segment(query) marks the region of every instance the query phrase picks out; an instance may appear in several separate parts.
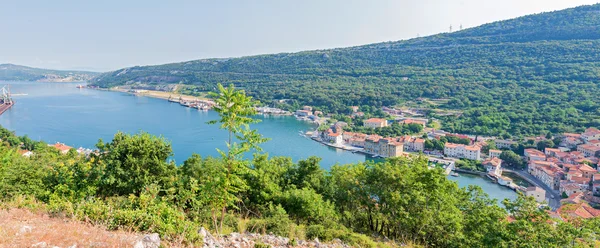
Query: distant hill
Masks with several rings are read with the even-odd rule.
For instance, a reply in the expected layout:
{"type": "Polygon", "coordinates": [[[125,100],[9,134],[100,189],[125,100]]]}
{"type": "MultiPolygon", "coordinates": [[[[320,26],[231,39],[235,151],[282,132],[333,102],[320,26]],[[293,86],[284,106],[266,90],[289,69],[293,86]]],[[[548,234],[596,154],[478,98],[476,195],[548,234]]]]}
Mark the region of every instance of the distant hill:
{"type": "Polygon", "coordinates": [[[72,82],[89,80],[100,73],[83,71],[68,71],[56,70],[42,69],[10,64],[0,64],[0,81],[37,81],[60,82],[72,82]]]}
{"type": "Polygon", "coordinates": [[[93,84],[103,87],[123,85],[159,85],[180,83],[193,86],[189,91],[197,93],[214,89],[216,83],[235,84],[264,102],[276,104],[278,99],[293,99],[279,106],[293,108],[307,104],[329,112],[348,112],[348,106],[359,105],[366,109],[399,104],[408,105],[417,98],[448,99],[443,105],[418,105],[430,109],[449,109],[463,111],[459,118],[430,115],[443,119],[445,129],[458,132],[497,135],[502,134],[527,135],[579,130],[587,126],[600,126],[600,86],[600,5],[597,4],[496,22],[465,30],[402,41],[381,43],[345,48],[221,59],[206,59],[154,66],[133,67],[101,74],[92,80],[93,84]]]}

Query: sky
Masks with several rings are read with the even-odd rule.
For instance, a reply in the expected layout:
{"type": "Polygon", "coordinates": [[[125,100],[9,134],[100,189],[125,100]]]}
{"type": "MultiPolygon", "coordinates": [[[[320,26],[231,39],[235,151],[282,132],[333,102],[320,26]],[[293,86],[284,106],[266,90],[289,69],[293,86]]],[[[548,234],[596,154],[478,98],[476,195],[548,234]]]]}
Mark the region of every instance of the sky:
{"type": "Polygon", "coordinates": [[[275,0],[238,1],[228,0],[211,1],[195,0],[104,0],[100,1],[58,0],[0,0],[0,63],[10,63],[50,69],[70,69],[100,71],[108,71],[131,66],[161,64],[207,58],[238,57],[251,55],[343,47],[414,38],[448,31],[450,26],[468,28],[495,21],[508,19],[524,15],[563,9],[588,4],[596,4],[599,0],[362,0],[299,0],[295,1],[275,0]]]}

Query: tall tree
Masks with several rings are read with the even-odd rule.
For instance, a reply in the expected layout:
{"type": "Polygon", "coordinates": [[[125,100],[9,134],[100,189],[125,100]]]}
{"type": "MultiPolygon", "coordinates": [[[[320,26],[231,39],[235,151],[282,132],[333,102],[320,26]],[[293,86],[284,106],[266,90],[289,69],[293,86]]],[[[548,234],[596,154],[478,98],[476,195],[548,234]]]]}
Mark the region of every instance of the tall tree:
{"type": "Polygon", "coordinates": [[[264,138],[255,130],[250,129],[250,124],[257,123],[260,121],[251,117],[257,113],[254,107],[258,102],[247,96],[243,90],[238,90],[232,85],[226,88],[218,83],[218,92],[209,94],[215,101],[216,105],[214,109],[219,115],[220,119],[211,121],[208,124],[220,124],[220,128],[227,130],[228,134],[227,145],[227,151],[218,150],[224,162],[222,170],[213,170],[220,171],[221,176],[215,178],[219,183],[208,184],[212,191],[220,191],[215,194],[211,194],[215,199],[209,202],[213,212],[213,218],[216,224],[216,211],[221,210],[221,215],[219,221],[219,228],[215,227],[220,234],[222,230],[224,217],[227,207],[232,206],[240,200],[238,193],[248,188],[242,177],[247,171],[249,162],[243,158],[244,154],[252,149],[259,151],[262,149],[257,145],[268,140],[264,138]]]}

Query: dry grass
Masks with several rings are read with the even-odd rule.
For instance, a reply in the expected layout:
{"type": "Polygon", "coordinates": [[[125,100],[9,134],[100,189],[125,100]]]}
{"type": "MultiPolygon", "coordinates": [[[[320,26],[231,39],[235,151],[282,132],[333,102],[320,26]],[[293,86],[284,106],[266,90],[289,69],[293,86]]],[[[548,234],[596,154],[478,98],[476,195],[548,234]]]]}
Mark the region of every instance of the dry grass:
{"type": "Polygon", "coordinates": [[[123,231],[108,231],[104,228],[67,219],[57,218],[52,218],[45,214],[35,213],[25,209],[12,208],[7,210],[5,209],[0,210],[0,248],[9,247],[32,247],[32,245],[43,242],[50,246],[68,247],[76,244],[79,247],[132,247],[134,243],[142,237],[142,235],[123,231]]]}

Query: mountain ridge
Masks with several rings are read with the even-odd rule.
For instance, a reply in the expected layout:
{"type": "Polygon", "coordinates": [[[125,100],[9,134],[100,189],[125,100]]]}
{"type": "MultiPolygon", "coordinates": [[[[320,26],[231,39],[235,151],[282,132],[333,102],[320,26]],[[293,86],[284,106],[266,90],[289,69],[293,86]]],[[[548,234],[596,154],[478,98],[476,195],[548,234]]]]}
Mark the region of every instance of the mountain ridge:
{"type": "Polygon", "coordinates": [[[588,93],[600,94],[600,88],[594,83],[600,76],[600,29],[600,3],[490,23],[460,31],[400,41],[378,43],[352,47],[218,59],[205,59],[160,65],[131,67],[101,74],[91,81],[95,86],[108,87],[125,85],[131,87],[170,84],[183,84],[191,86],[187,93],[194,94],[212,90],[217,83],[234,84],[265,103],[291,109],[304,105],[311,105],[326,112],[346,113],[351,105],[382,107],[398,105],[419,98],[450,98],[449,103],[436,107],[464,111],[459,118],[444,118],[444,128],[452,131],[479,134],[498,134],[525,135],[565,131],[578,131],[587,126],[600,125],[594,114],[599,114],[600,102],[588,93]],[[569,110],[558,119],[547,117],[548,109],[569,110]],[[290,104],[278,104],[277,99],[293,99],[290,104]],[[589,87],[589,92],[577,92],[577,87],[589,87]],[[565,99],[544,100],[553,95],[561,96],[565,99]],[[583,106],[570,100],[591,101],[583,106]]]}
{"type": "Polygon", "coordinates": [[[99,72],[95,72],[74,70],[58,70],[37,68],[7,63],[0,64],[0,81],[34,81],[57,82],[72,82],[89,80],[93,77],[100,74],[99,72]]]}

